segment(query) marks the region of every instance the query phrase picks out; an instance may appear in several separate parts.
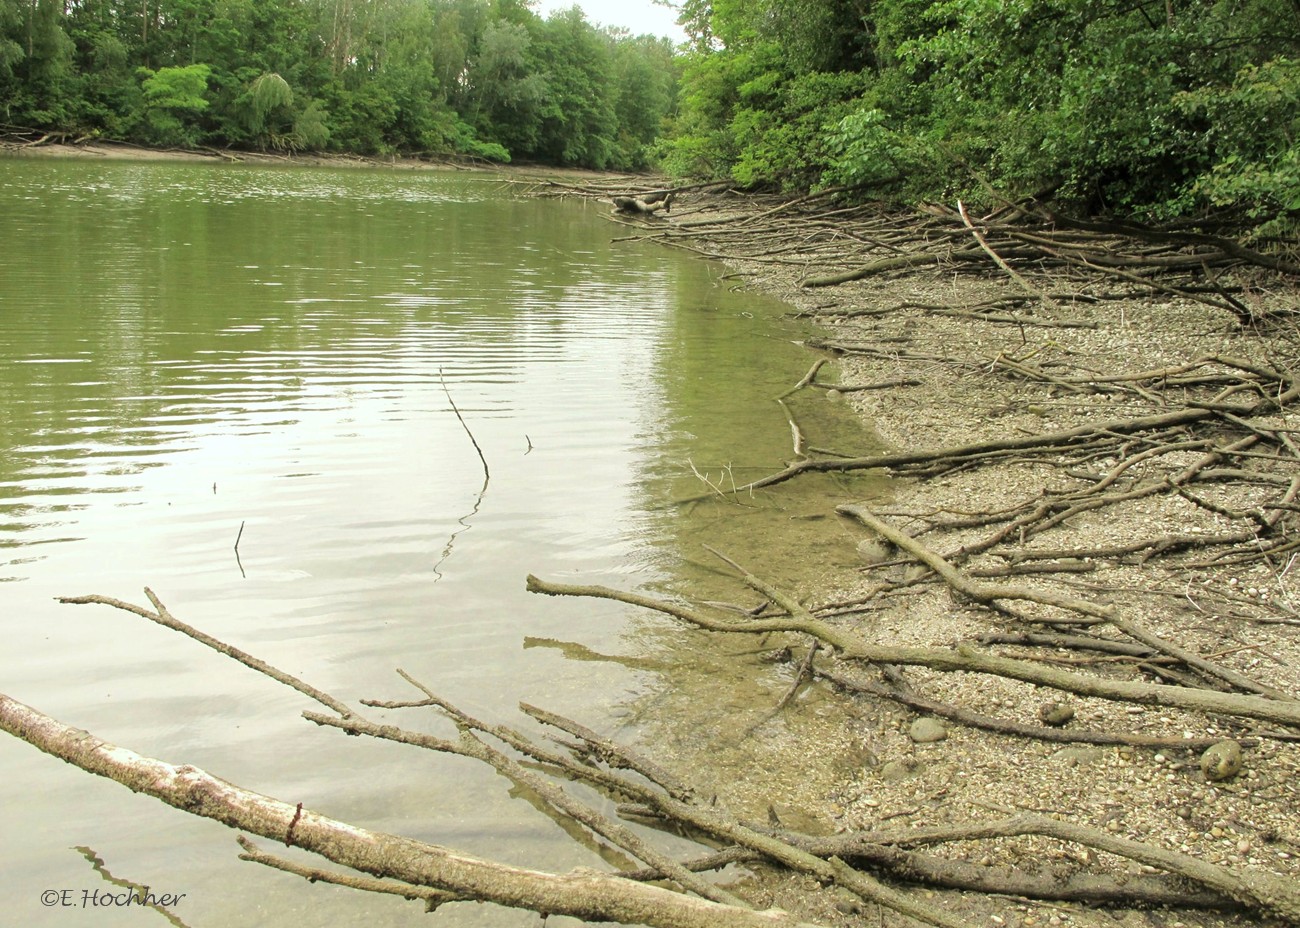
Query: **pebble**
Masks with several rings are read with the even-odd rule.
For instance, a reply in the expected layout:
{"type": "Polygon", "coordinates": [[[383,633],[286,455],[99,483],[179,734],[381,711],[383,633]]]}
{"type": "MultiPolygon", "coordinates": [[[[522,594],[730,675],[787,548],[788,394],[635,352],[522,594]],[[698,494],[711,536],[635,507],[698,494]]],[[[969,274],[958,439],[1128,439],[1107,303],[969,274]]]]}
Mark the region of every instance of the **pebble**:
{"type": "Polygon", "coordinates": [[[918,719],[912,723],[909,729],[909,737],[916,743],[929,743],[936,742],[946,739],[948,735],[947,728],[938,720],[926,717],[918,719]]]}
{"type": "Polygon", "coordinates": [[[1038,711],[1039,719],[1046,725],[1057,727],[1064,726],[1075,717],[1075,711],[1073,707],[1065,703],[1057,702],[1049,702],[1041,705],[1038,711]]]}
{"type": "Polygon", "coordinates": [[[881,779],[887,782],[896,782],[916,776],[924,769],[920,761],[914,758],[905,758],[900,760],[892,760],[881,766],[879,772],[881,779]]]}
{"type": "Polygon", "coordinates": [[[874,538],[868,538],[859,542],[857,546],[857,552],[864,562],[871,564],[881,563],[890,559],[891,551],[889,544],[880,539],[874,538]]]}
{"type": "Polygon", "coordinates": [[[1208,748],[1202,755],[1199,762],[1200,768],[1207,780],[1216,781],[1228,780],[1237,775],[1242,767],[1242,750],[1238,741],[1226,740],[1217,743],[1208,748]]]}
{"type": "Polygon", "coordinates": [[[1075,766],[1096,764],[1105,760],[1108,752],[1102,748],[1079,746],[1074,746],[1060,749],[1052,755],[1053,759],[1069,766],[1075,766]]]}

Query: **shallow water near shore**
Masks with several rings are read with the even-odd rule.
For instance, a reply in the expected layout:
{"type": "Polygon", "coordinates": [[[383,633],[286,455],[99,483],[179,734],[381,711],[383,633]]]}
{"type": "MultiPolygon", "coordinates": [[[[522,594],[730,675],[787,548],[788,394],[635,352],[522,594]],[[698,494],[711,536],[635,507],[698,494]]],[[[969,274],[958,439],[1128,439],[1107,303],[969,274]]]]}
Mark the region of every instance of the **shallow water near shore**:
{"type": "MultiPolygon", "coordinates": [[[[743,291],[717,266],[646,246],[612,244],[603,204],[520,199],[490,176],[375,171],[0,159],[0,617],[6,637],[0,691],[114,742],[358,824],[550,870],[600,862],[491,773],[471,762],[322,732],[298,717],[309,701],[180,636],[110,607],[58,605],[55,596],[100,593],[143,604],[147,585],[182,619],[346,700],[414,698],[398,666],[479,718],[518,724],[521,699],[571,716],[596,729],[635,740],[643,707],[672,679],[662,652],[681,638],[665,621],[612,603],[528,596],[524,577],[744,598],[700,546],[706,542],[788,584],[851,561],[852,543],[829,503],[873,490],[869,481],[808,480],[760,498],[676,508],[671,500],[776,471],[793,452],[786,415],[774,401],[813,362],[781,303],[743,291]],[[631,661],[573,660],[565,642],[631,661]]],[[[3,739],[0,768],[5,784],[1,881],[16,923],[54,926],[89,917],[98,925],[153,925],[159,914],[115,908],[83,911],[83,892],[112,887],[75,847],[91,848],[115,877],[186,897],[172,909],[185,924],[411,925],[426,919],[417,906],[314,885],[237,860],[233,835],[3,739]],[[42,904],[42,890],[67,890],[75,912],[42,904]]],[[[797,396],[790,407],[815,443],[858,454],[872,446],[868,431],[820,391],[797,396]]],[[[524,924],[536,916],[465,904],[438,917],[473,925],[524,924]]],[[[409,711],[375,716],[448,735],[445,722],[409,711]]]]}

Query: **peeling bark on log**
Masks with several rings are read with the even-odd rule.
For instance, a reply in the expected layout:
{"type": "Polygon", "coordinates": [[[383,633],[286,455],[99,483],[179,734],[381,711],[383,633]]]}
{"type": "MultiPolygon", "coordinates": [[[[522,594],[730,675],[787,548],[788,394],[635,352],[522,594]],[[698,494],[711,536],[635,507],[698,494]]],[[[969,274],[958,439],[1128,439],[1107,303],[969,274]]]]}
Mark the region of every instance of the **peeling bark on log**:
{"type": "Polygon", "coordinates": [[[277,841],[284,841],[292,828],[291,843],[358,871],[543,914],[563,914],[582,919],[675,928],[792,928],[805,924],[782,910],[755,911],[714,903],[593,870],[580,869],[561,875],[511,866],[391,834],[366,830],[224,781],[190,765],[174,765],[135,753],[59,722],[0,693],[0,727],[45,752],[93,774],[111,779],[181,810],[277,841]]]}

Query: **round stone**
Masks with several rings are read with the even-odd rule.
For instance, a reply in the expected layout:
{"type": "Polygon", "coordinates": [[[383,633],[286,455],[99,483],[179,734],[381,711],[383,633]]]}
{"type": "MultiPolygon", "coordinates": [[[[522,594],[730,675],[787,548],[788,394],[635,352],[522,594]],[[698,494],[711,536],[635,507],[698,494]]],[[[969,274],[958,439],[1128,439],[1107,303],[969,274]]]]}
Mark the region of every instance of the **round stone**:
{"type": "Polygon", "coordinates": [[[1231,779],[1241,771],[1243,763],[1242,749],[1238,742],[1231,740],[1225,740],[1212,745],[1202,755],[1199,762],[1200,768],[1207,780],[1220,781],[1231,779]]]}
{"type": "Polygon", "coordinates": [[[879,772],[881,779],[887,782],[899,782],[919,775],[924,770],[921,762],[915,758],[907,757],[901,759],[889,761],[882,765],[879,772]]]}
{"type": "Polygon", "coordinates": [[[1043,704],[1038,711],[1039,719],[1046,725],[1057,727],[1064,726],[1075,717],[1075,711],[1073,707],[1067,704],[1059,702],[1049,702],[1043,704]]]}
{"type": "Polygon", "coordinates": [[[927,717],[918,719],[912,723],[909,729],[909,736],[915,743],[929,743],[936,742],[946,739],[948,735],[946,726],[937,719],[927,717]]]}
{"type": "Polygon", "coordinates": [[[881,563],[890,559],[892,553],[889,544],[882,539],[876,538],[869,538],[861,541],[857,544],[857,551],[862,560],[869,564],[881,563]]]}

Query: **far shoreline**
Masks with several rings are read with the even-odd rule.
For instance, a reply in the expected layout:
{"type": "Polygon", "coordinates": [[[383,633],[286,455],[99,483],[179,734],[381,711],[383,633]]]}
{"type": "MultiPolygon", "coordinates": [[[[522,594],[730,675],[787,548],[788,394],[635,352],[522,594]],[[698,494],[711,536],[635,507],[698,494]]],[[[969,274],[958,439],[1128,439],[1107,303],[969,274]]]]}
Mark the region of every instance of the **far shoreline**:
{"type": "Polygon", "coordinates": [[[293,154],[225,149],[161,149],[100,139],[77,143],[59,142],[39,144],[0,143],[0,157],[72,159],[99,159],[121,161],[234,164],[268,166],[349,168],[447,172],[468,171],[491,173],[517,178],[626,179],[630,182],[654,182],[662,179],[651,173],[614,172],[530,163],[509,163],[460,161],[450,157],[432,160],[403,155],[373,156],[345,153],[299,153],[293,154]]]}

